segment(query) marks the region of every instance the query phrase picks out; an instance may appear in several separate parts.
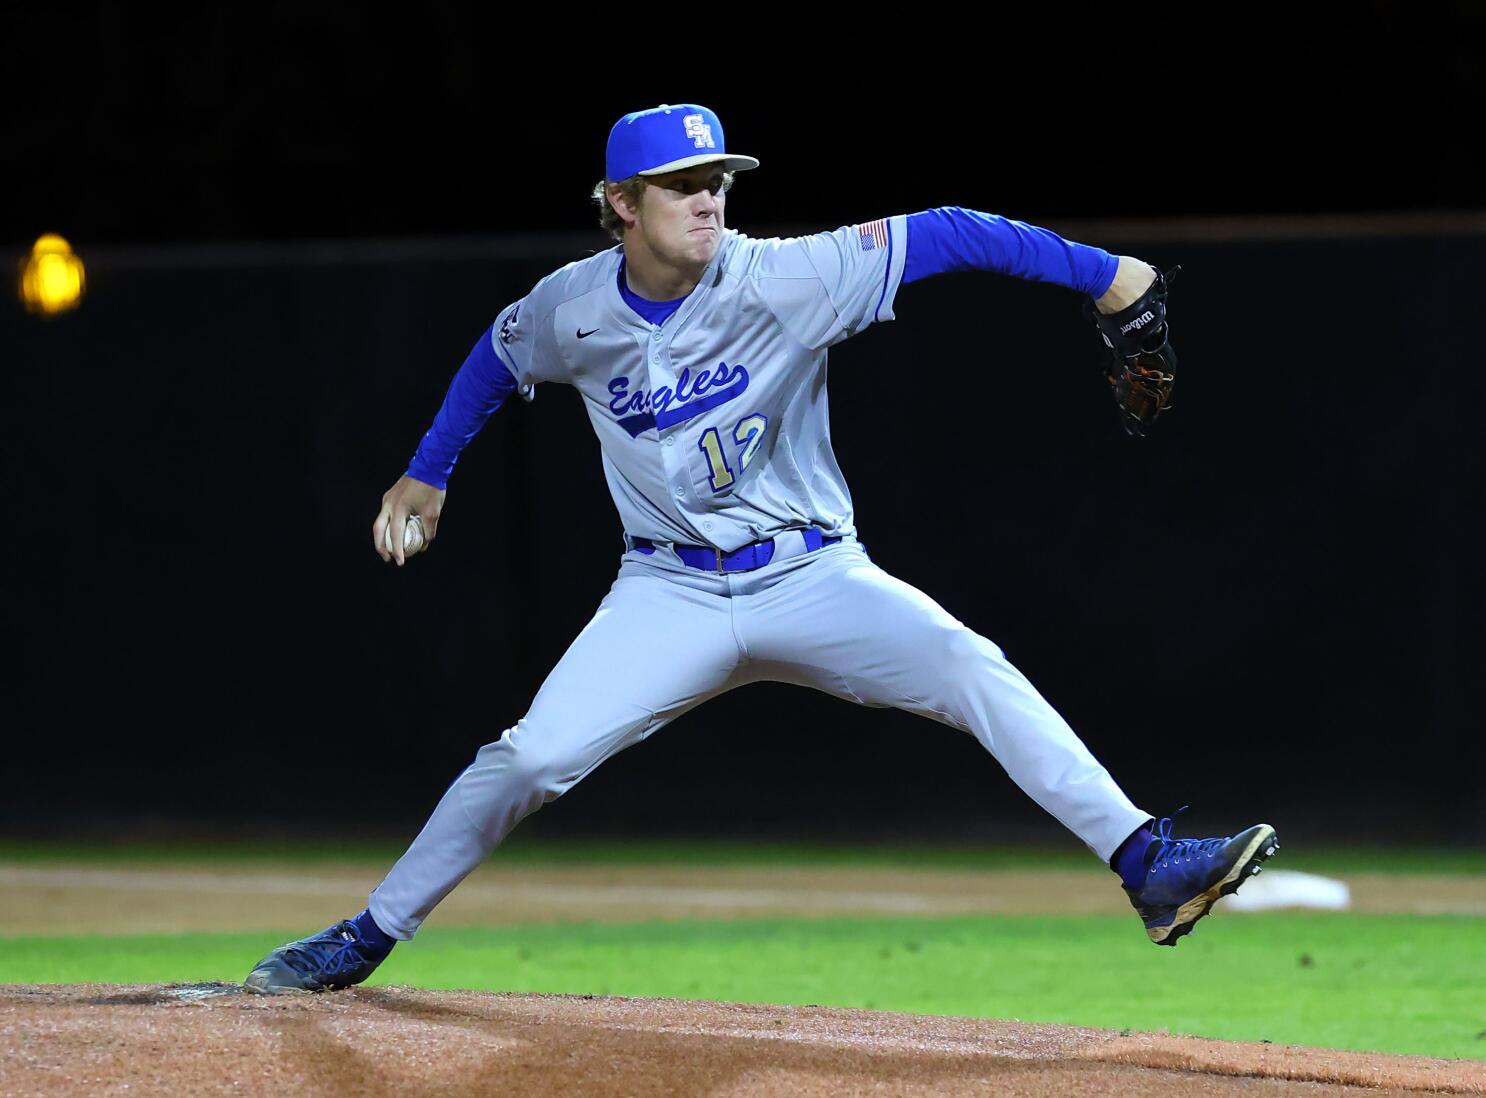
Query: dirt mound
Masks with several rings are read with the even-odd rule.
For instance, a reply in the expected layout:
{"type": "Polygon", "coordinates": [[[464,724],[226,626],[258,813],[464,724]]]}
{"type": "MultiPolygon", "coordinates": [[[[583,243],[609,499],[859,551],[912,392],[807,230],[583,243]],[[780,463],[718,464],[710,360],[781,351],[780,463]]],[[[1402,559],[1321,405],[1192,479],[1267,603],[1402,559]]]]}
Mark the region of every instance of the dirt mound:
{"type": "Polygon", "coordinates": [[[324,995],[256,996],[230,985],[0,987],[0,1094],[383,1095],[762,1095],[1133,1095],[1293,1093],[1377,1095],[1380,1088],[1432,1093],[1486,1094],[1486,1063],[1234,1043],[1061,1026],[853,1010],[594,997],[431,992],[404,988],[361,989],[324,995]]]}

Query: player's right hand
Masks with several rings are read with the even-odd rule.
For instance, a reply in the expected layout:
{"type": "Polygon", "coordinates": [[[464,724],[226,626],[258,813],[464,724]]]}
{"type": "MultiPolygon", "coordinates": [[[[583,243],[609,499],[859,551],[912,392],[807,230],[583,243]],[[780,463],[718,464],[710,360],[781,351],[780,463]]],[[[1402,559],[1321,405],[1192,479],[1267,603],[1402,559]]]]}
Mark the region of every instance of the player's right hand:
{"type": "Polygon", "coordinates": [[[425,540],[430,546],[435,537],[446,491],[404,475],[383,495],[381,508],[372,528],[374,549],[384,561],[395,561],[400,566],[406,564],[403,549],[405,527],[410,514],[420,515],[424,529],[425,540]],[[395,549],[388,550],[388,540],[395,549]]]}

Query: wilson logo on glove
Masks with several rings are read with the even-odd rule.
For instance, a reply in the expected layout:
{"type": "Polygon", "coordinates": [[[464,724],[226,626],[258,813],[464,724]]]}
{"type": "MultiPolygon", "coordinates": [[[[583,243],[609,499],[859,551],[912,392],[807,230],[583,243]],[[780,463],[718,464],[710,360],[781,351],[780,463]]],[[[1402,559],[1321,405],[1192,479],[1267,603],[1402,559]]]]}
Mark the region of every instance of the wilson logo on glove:
{"type": "Polygon", "coordinates": [[[1148,311],[1120,328],[1121,333],[1128,333],[1131,329],[1140,330],[1148,323],[1155,319],[1154,314],[1148,311]]]}

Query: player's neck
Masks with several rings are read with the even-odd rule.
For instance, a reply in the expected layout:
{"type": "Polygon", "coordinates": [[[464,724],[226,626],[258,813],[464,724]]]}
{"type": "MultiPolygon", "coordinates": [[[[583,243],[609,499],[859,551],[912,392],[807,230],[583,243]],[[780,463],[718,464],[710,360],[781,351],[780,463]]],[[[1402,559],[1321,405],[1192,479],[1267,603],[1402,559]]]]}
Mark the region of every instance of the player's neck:
{"type": "Polygon", "coordinates": [[[708,265],[692,266],[677,266],[661,258],[635,234],[629,233],[624,241],[625,271],[626,283],[631,291],[640,297],[650,301],[665,302],[688,296],[700,281],[708,265]]]}

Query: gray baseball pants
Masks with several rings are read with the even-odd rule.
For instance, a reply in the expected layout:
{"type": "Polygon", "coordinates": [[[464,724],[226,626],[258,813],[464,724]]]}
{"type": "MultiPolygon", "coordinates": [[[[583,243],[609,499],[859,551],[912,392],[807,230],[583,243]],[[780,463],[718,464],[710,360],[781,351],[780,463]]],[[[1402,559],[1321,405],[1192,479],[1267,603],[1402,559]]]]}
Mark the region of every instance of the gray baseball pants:
{"type": "Polygon", "coordinates": [[[769,680],[809,686],[855,703],[917,713],[973,734],[1024,791],[1107,863],[1122,841],[1152,817],[1135,807],[1061,717],[994,644],[965,626],[923,593],[878,568],[854,539],[809,552],[800,533],[791,530],[777,538],[775,559],[755,571],[719,575],[686,566],[669,549],[624,554],[617,578],[597,611],[549,675],[524,718],[483,748],[444,794],[424,828],[370,897],[369,908],[378,925],[395,938],[410,939],[433,908],[502,841],[521,819],[571,788],[606,759],[714,696],[750,682],[769,680]]]}

